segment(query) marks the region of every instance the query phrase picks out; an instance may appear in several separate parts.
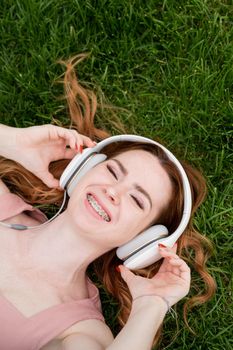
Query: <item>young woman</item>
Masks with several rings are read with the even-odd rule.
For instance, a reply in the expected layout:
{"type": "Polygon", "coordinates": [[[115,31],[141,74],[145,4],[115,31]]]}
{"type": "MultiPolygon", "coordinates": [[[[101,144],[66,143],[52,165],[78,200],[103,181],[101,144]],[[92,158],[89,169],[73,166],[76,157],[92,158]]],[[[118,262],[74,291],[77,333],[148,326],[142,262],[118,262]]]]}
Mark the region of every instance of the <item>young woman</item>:
{"type": "MultiPolygon", "coordinates": [[[[161,325],[167,311],[188,293],[190,286],[190,270],[185,260],[189,261],[190,255],[188,248],[195,250],[194,265],[206,285],[206,293],[192,299],[188,305],[208,300],[214,292],[214,281],[206,270],[205,264],[210,248],[209,241],[193,229],[191,218],[185,231],[172,248],[160,246],[159,253],[163,259],[145,268],[133,272],[126,268],[116,256],[116,248],[129,241],[145,229],[156,223],[165,225],[171,233],[178,227],[182,216],[184,196],[179,171],[158,146],[142,143],[121,142],[104,149],[107,159],[95,166],[82,177],[71,194],[65,211],[48,224],[24,232],[0,225],[0,256],[1,262],[0,291],[0,344],[5,349],[29,350],[36,349],[92,350],[150,349],[159,337],[161,325]],[[96,273],[105,287],[120,303],[119,321],[123,327],[115,339],[103,318],[97,289],[87,276],[87,268],[92,262],[96,273]]],[[[66,94],[72,121],[72,130],[50,125],[38,126],[22,129],[0,126],[0,168],[1,184],[0,219],[2,223],[32,226],[44,223],[47,218],[32,204],[60,204],[63,196],[58,179],[71,158],[85,147],[95,147],[95,142],[108,137],[107,133],[94,127],[93,121],[96,109],[96,99],[92,92],[85,90],[78,84],[74,71],[74,63],[69,61],[65,77],[66,94]]],[[[192,215],[203,200],[205,193],[205,185],[200,173],[184,163],[184,168],[189,179],[193,199],[192,215]]]]}

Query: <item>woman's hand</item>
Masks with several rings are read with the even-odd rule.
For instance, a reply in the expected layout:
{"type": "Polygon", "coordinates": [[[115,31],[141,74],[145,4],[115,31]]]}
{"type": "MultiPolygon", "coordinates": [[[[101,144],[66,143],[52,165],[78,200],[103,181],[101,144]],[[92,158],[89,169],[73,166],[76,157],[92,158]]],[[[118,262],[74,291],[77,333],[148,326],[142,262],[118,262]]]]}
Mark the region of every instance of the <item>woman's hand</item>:
{"type": "Polygon", "coordinates": [[[91,147],[95,146],[95,143],[89,138],[78,133],[74,130],[66,129],[61,127],[50,125],[44,125],[40,126],[36,126],[25,128],[13,128],[5,127],[5,134],[7,131],[12,142],[5,142],[5,155],[10,159],[15,160],[42,180],[48,187],[55,188],[59,186],[59,180],[54,178],[52,174],[49,171],[49,164],[53,161],[61,159],[72,159],[77,152],[82,152],[82,146],[91,147]]]}
{"type": "Polygon", "coordinates": [[[186,263],[176,254],[177,245],[175,244],[173,248],[159,246],[160,252],[164,260],[157,274],[150,279],[145,278],[143,277],[137,276],[123,265],[120,265],[119,267],[122,277],[127,284],[131,293],[133,299],[146,295],[155,295],[160,296],[164,298],[168,301],[170,307],[175,304],[180,300],[186,295],[188,294],[190,287],[190,269],[186,263]]]}

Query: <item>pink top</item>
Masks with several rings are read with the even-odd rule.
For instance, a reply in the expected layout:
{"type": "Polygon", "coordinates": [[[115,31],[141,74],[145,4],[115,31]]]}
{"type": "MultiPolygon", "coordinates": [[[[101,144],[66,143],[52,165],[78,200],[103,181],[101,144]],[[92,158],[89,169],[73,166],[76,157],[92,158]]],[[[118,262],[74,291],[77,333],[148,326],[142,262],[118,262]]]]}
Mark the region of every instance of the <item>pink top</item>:
{"type": "MultiPolygon", "coordinates": [[[[26,317],[9,301],[0,294],[0,349],[5,350],[38,350],[75,323],[79,321],[90,319],[96,319],[104,321],[101,311],[101,305],[98,290],[93,283],[88,280],[88,286],[89,298],[84,299],[61,304],[53,306],[30,317],[26,317]]],[[[24,202],[21,198],[14,194],[10,193],[1,194],[0,209],[0,220],[3,220],[23,212],[27,212],[31,216],[42,222],[47,218],[39,210],[24,202]]]]}

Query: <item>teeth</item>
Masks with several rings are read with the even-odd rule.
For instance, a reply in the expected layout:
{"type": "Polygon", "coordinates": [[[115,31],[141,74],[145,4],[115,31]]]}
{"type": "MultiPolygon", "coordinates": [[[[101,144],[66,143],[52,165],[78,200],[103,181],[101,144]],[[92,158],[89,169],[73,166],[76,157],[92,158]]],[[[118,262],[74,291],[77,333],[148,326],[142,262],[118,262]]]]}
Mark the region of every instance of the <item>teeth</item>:
{"type": "Polygon", "coordinates": [[[96,201],[93,197],[92,195],[88,194],[87,197],[88,202],[89,202],[92,207],[104,220],[108,222],[110,221],[110,217],[108,215],[96,201]]]}

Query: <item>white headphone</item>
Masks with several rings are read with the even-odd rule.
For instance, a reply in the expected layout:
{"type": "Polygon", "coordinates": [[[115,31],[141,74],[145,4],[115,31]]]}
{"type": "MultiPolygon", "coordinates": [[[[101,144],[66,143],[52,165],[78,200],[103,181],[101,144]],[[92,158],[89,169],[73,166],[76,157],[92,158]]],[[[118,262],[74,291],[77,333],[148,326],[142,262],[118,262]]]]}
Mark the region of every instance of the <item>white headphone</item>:
{"type": "Polygon", "coordinates": [[[182,180],[184,198],[183,209],[183,213],[180,224],[175,231],[168,236],[168,229],[162,225],[155,225],[140,233],[138,236],[122,246],[116,249],[116,253],[119,258],[124,261],[124,265],[133,270],[136,269],[143,268],[152,264],[161,258],[157,244],[161,243],[171,248],[184,231],[189,221],[191,213],[192,201],[190,185],[186,174],[181,164],[171,152],[159,143],[145,137],[133,135],[118,135],[105,139],[92,148],[84,149],[83,153],[75,156],[64,171],[60,179],[60,186],[65,189],[68,195],[70,195],[80,179],[83,176],[92,168],[96,165],[104,161],[107,157],[105,154],[100,153],[102,149],[111,143],[125,141],[150,143],[158,146],[165,152],[168,157],[175,165],[178,170],[182,180]]]}
{"type": "Polygon", "coordinates": [[[124,261],[124,265],[131,269],[131,270],[143,268],[152,264],[161,258],[157,244],[161,243],[171,248],[184,231],[189,221],[191,214],[192,201],[190,185],[186,174],[181,164],[173,154],[161,144],[145,137],[134,135],[119,135],[105,139],[92,148],[85,148],[82,154],[77,154],[68,165],[65,169],[60,179],[60,187],[65,189],[63,202],[61,207],[56,215],[46,222],[37,226],[29,226],[14,224],[8,224],[0,222],[1,225],[18,230],[35,229],[47,224],[59,215],[65,204],[66,199],[66,195],[70,196],[73,190],[76,186],[81,177],[85,175],[91,168],[104,161],[108,157],[100,152],[103,148],[112,143],[124,141],[137,142],[142,142],[156,145],[160,147],[174,164],[178,170],[182,180],[184,200],[183,207],[183,214],[179,225],[175,231],[168,236],[168,229],[162,225],[155,225],[144,231],[127,243],[117,249],[116,253],[119,258],[124,261]]]}

